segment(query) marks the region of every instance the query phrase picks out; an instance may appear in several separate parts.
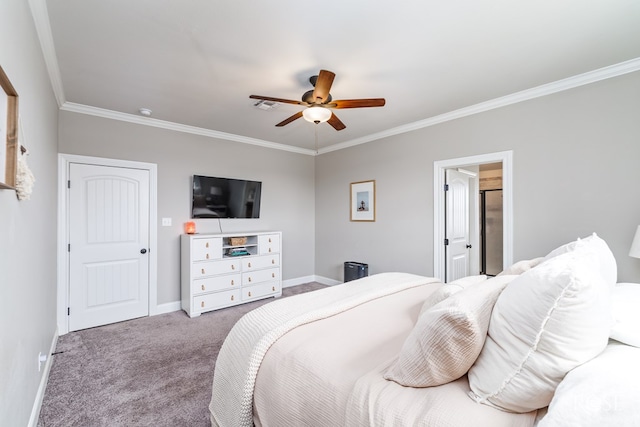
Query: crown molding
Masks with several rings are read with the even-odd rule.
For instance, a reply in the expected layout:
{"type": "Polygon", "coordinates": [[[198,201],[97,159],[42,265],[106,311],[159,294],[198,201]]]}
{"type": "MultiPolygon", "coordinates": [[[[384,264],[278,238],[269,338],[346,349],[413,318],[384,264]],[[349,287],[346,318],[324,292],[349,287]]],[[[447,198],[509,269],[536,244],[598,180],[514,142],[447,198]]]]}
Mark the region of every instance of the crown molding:
{"type": "Polygon", "coordinates": [[[449,121],[560,92],[640,70],[640,57],[571,77],[518,92],[411,123],[326,147],[316,151],[254,138],[144,117],[74,103],[66,102],[54,44],[45,0],[29,0],[30,6],[54,93],[61,110],[91,115],[182,132],[243,143],[302,154],[314,156],[351,147],[432,126],[449,121]]]}
{"type": "Polygon", "coordinates": [[[615,77],[634,72],[640,71],[640,57],[630,60],[571,77],[504,96],[422,120],[404,125],[335,145],[319,150],[319,154],[335,151],[396,135],[413,131],[460,118],[480,113],[537,98],[615,77]]]}
{"type": "Polygon", "coordinates": [[[59,108],[66,102],[58,63],[51,29],[46,0],[29,0],[29,4],[34,21],[36,30],[42,50],[45,63],[53,89],[54,94],[59,108]]]}
{"type": "Polygon", "coordinates": [[[258,139],[192,126],[147,117],[143,117],[131,114],[79,104],[69,102],[65,102],[60,109],[66,111],[89,115],[132,123],[186,133],[224,140],[232,141],[302,154],[311,155],[315,155],[316,151],[258,139]]]}

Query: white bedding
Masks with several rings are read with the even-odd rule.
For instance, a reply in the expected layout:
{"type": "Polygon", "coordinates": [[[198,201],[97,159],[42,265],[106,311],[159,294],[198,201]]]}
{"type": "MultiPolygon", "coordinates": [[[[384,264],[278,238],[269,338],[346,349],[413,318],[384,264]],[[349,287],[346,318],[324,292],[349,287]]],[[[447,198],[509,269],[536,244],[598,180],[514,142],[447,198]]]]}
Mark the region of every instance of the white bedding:
{"type": "Polygon", "coordinates": [[[212,426],[234,427],[249,426],[253,425],[253,396],[256,377],[263,358],[273,343],[295,328],[305,324],[330,317],[358,306],[364,303],[411,288],[437,283],[437,279],[403,273],[384,273],[365,278],[342,285],[275,301],[265,305],[245,315],[232,329],[221,348],[215,367],[212,395],[210,406],[212,426]]]}
{"type": "Polygon", "coordinates": [[[413,328],[423,301],[442,284],[433,283],[427,286],[409,289],[358,306],[321,321],[306,324],[292,330],[273,344],[265,356],[256,379],[254,402],[254,421],[256,426],[268,427],[305,426],[449,426],[524,427],[533,425],[535,413],[513,414],[475,403],[468,397],[469,387],[466,377],[440,387],[422,388],[404,387],[383,378],[382,373],[396,358],[405,339],[413,328]]]}

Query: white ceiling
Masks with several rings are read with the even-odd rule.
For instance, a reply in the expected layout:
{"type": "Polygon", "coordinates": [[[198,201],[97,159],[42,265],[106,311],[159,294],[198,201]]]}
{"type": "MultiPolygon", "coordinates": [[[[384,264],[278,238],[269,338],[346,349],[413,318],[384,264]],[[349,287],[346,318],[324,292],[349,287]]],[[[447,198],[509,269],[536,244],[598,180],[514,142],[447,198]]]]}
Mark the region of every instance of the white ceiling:
{"type": "Polygon", "coordinates": [[[407,0],[403,1],[327,0],[322,2],[235,0],[32,0],[34,14],[61,109],[87,113],[308,153],[315,152],[316,129],[320,152],[352,145],[616,75],[640,69],[640,0],[407,0]],[[255,108],[248,95],[254,94],[298,100],[311,86],[307,79],[323,68],[337,73],[331,91],[334,99],[386,97],[385,107],[334,110],[347,127],[339,133],[325,123],[318,126],[300,119],[278,129],[274,125],[303,108],[283,103],[270,112],[255,108]],[[137,111],[143,106],[153,111],[152,118],[141,117],[137,111]]]}

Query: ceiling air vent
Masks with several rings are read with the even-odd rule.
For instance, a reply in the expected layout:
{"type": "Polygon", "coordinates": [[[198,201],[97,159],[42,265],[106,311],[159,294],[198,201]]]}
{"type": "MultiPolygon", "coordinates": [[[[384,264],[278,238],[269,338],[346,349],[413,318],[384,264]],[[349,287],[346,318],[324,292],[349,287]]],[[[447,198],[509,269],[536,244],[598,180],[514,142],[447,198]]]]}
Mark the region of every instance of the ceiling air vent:
{"type": "Polygon", "coordinates": [[[262,110],[270,110],[274,109],[278,107],[278,103],[273,101],[263,100],[257,101],[259,102],[254,103],[254,106],[262,110]]]}

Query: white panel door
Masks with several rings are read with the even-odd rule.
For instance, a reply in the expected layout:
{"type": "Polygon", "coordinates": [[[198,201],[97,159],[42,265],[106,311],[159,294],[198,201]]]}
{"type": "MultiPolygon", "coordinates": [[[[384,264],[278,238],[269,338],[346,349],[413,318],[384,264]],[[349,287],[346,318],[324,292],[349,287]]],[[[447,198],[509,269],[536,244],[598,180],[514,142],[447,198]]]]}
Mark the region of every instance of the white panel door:
{"type": "Polygon", "coordinates": [[[149,283],[149,170],[71,163],[69,173],[70,180],[69,199],[69,242],[70,246],[69,261],[69,330],[73,331],[148,315],[149,283]]]}
{"type": "Polygon", "coordinates": [[[470,273],[470,249],[469,194],[469,175],[449,168],[446,172],[446,182],[448,185],[445,201],[446,217],[445,237],[448,241],[446,248],[446,273],[445,282],[450,282],[459,278],[468,276],[470,273]]]}

